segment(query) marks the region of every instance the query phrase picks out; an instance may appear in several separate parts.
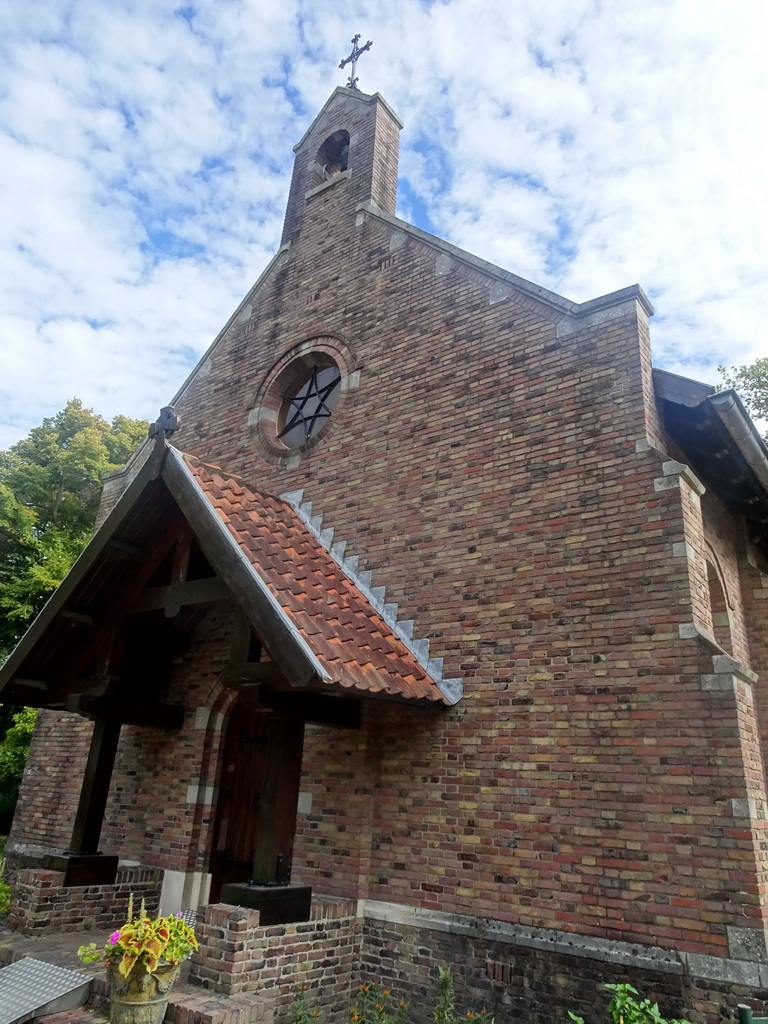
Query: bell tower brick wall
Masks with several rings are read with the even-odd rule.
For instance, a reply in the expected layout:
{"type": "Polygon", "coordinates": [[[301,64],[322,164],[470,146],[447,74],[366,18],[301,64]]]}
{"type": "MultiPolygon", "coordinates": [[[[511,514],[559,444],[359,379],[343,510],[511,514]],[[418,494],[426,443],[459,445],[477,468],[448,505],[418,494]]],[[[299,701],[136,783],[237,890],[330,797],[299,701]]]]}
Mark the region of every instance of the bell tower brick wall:
{"type": "Polygon", "coordinates": [[[295,149],[296,157],[283,229],[282,245],[295,240],[301,228],[307,204],[315,194],[344,182],[347,195],[354,203],[371,201],[383,211],[394,215],[396,206],[399,135],[402,124],[383,98],[377,94],[370,96],[357,91],[338,87],[295,149]],[[322,167],[317,158],[319,149],[327,138],[337,131],[349,132],[348,169],[328,178],[324,177],[322,167]]]}

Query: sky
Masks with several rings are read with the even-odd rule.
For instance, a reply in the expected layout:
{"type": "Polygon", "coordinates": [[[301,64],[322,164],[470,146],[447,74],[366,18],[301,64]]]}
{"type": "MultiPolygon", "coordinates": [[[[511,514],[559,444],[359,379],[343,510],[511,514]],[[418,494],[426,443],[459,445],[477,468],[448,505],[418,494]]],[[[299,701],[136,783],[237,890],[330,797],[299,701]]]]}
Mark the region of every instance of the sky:
{"type": "Polygon", "coordinates": [[[744,364],[767,354],[763,309],[768,279],[768,208],[764,156],[768,84],[763,42],[768,34],[768,4],[760,0],[401,0],[202,0],[179,6],[160,0],[39,0],[0,5],[0,449],[6,449],[75,396],[107,419],[119,414],[153,420],[181,385],[278,248],[293,159],[293,148],[334,88],[347,80],[338,67],[356,33],[374,44],[357,65],[361,91],[381,93],[406,124],[401,136],[398,215],[483,258],[578,302],[639,282],[657,310],[651,323],[655,365],[715,384],[718,364],[744,364]]]}

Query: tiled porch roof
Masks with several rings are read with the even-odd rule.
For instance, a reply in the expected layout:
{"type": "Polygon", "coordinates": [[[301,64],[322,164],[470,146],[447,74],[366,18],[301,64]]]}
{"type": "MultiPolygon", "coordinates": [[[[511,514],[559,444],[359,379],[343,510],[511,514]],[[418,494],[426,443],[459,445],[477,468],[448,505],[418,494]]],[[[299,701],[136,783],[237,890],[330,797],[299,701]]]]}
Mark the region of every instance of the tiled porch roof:
{"type": "Polygon", "coordinates": [[[310,648],[327,677],[320,682],[331,687],[423,703],[450,704],[437,685],[406,646],[286,501],[254,490],[217,467],[205,464],[185,454],[182,459],[208,503],[213,507],[257,575],[273,595],[292,626],[310,648]]]}

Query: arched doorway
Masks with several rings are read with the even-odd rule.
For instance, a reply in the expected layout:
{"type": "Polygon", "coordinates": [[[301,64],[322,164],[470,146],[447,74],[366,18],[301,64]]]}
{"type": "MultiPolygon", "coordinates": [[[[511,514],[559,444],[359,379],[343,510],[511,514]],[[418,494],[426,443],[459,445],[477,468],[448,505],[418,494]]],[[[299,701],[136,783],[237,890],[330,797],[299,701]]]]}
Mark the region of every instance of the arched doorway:
{"type": "Polygon", "coordinates": [[[290,877],[302,756],[303,721],[295,716],[281,714],[267,708],[236,702],[232,707],[225,729],[211,859],[211,903],[219,900],[222,886],[230,883],[255,882],[264,885],[286,885],[290,877]]]}

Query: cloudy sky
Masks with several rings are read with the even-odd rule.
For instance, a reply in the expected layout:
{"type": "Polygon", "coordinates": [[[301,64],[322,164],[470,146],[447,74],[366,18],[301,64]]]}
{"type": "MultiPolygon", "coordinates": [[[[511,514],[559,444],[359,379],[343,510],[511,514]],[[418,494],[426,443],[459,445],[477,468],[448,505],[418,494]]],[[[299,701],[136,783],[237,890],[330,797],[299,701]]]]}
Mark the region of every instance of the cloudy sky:
{"type": "Polygon", "coordinates": [[[0,10],[0,449],[6,448],[75,395],[107,418],[120,413],[154,420],[253,283],[278,245],[295,144],[344,74],[337,67],[356,31],[375,42],[358,66],[362,91],[381,92],[402,118],[399,216],[578,302],[639,281],[657,308],[652,323],[656,364],[713,383],[718,363],[744,363],[767,353],[763,309],[768,272],[765,146],[768,81],[764,51],[768,17],[765,0],[424,0],[193,0],[182,7],[160,0],[39,0],[3,4],[0,10]]]}

